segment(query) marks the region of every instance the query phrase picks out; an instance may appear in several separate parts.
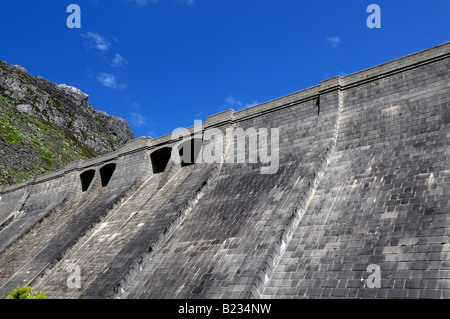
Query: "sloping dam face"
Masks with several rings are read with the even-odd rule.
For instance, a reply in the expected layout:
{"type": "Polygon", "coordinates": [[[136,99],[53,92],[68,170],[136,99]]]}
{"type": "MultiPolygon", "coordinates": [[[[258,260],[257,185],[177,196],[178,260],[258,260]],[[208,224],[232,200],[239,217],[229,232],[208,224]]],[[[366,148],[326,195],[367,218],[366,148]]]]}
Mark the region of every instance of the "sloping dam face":
{"type": "Polygon", "coordinates": [[[229,110],[208,117],[206,122],[168,136],[133,140],[118,151],[90,161],[73,163],[62,170],[0,191],[0,296],[5,297],[18,286],[28,285],[45,292],[49,298],[392,298],[450,298],[450,42],[427,50],[343,77],[331,78],[311,88],[237,112],[229,110]]]}

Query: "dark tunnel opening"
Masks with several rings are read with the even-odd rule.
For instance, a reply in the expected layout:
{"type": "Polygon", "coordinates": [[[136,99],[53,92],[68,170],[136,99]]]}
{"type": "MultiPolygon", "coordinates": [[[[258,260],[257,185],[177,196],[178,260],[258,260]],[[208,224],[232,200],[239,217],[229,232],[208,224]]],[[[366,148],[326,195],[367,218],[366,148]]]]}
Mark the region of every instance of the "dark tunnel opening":
{"type": "Polygon", "coordinates": [[[202,139],[198,138],[194,138],[182,143],[179,147],[179,153],[181,160],[181,167],[183,167],[195,164],[201,150],[202,144],[202,139]]]}
{"type": "Polygon", "coordinates": [[[170,147],[165,147],[158,150],[157,150],[150,155],[152,164],[153,172],[154,174],[164,172],[170,159],[172,150],[170,147]]]}
{"type": "Polygon", "coordinates": [[[80,175],[82,190],[83,192],[87,191],[95,175],[95,170],[92,169],[84,172],[80,175]]]}
{"type": "Polygon", "coordinates": [[[106,187],[108,184],[116,168],[116,164],[112,163],[104,166],[100,169],[100,171],[102,187],[106,187]]]}

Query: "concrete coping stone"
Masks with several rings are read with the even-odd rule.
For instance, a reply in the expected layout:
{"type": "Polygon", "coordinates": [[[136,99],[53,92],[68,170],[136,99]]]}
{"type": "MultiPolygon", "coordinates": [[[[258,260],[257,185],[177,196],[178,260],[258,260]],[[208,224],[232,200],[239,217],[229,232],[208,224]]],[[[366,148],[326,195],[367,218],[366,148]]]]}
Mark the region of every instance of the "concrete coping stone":
{"type": "Polygon", "coordinates": [[[236,121],[241,121],[249,117],[256,116],[260,114],[280,108],[296,104],[300,101],[315,98],[319,95],[320,84],[312,87],[269,101],[263,103],[240,111],[236,112],[234,116],[236,121]]]}
{"type": "Polygon", "coordinates": [[[441,58],[450,56],[450,41],[437,46],[401,57],[354,73],[342,77],[345,86],[353,85],[370,80],[374,80],[392,73],[403,71],[405,69],[409,68],[441,58]]]}
{"type": "MultiPolygon", "coordinates": [[[[170,144],[176,142],[177,142],[181,139],[175,138],[174,140],[173,135],[173,133],[170,133],[157,138],[152,139],[152,141],[150,144],[150,148],[156,148],[164,144],[170,144]]],[[[189,133],[191,136],[197,133],[202,133],[206,126],[206,123],[200,123],[202,124],[195,125],[184,129],[189,131],[189,133]]]]}
{"type": "Polygon", "coordinates": [[[167,134],[156,138],[152,140],[152,145],[153,147],[157,147],[163,144],[170,144],[172,141],[172,134],[167,134]]]}
{"type": "Polygon", "coordinates": [[[324,80],[320,82],[320,94],[323,94],[332,90],[339,89],[342,87],[343,83],[342,78],[339,76],[335,76],[335,77],[324,80]]]}
{"type": "Polygon", "coordinates": [[[234,119],[234,114],[237,112],[233,109],[230,109],[223,111],[207,117],[206,123],[206,127],[210,127],[218,125],[222,125],[224,123],[231,123],[234,119]]]}
{"type": "Polygon", "coordinates": [[[63,176],[66,174],[66,170],[65,169],[62,169],[55,171],[36,177],[32,183],[35,184],[42,183],[40,182],[46,181],[51,179],[55,179],[63,176]]]}
{"type": "Polygon", "coordinates": [[[118,150],[118,151],[122,152],[132,150],[132,149],[148,147],[153,139],[154,138],[148,137],[139,137],[139,138],[132,140],[128,142],[118,150]]]}
{"type": "Polygon", "coordinates": [[[3,187],[0,192],[0,194],[4,194],[8,192],[12,192],[26,187],[30,184],[34,182],[35,178],[31,178],[31,179],[6,187],[3,187]]]}

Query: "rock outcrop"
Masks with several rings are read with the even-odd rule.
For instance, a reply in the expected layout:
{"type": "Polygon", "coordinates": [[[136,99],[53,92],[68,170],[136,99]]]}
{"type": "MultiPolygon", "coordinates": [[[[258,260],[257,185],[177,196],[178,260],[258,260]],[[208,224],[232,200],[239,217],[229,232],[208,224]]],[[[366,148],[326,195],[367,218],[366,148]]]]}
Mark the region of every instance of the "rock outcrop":
{"type": "Polygon", "coordinates": [[[76,88],[65,84],[57,85],[38,76],[31,76],[25,68],[0,61],[0,186],[10,185],[43,173],[64,167],[69,162],[81,159],[86,160],[118,149],[122,145],[135,138],[126,120],[109,115],[104,112],[95,110],[88,101],[88,95],[76,88]]]}

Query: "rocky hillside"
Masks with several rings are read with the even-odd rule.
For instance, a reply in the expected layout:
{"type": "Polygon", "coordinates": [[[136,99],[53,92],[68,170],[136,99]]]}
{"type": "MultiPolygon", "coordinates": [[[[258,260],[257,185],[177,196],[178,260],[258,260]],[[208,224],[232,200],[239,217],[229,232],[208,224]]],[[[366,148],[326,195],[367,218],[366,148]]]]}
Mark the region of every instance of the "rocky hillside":
{"type": "Polygon", "coordinates": [[[63,167],[68,163],[78,159],[86,160],[117,149],[130,140],[134,139],[134,135],[126,121],[94,109],[88,102],[88,95],[75,88],[62,84],[58,85],[39,77],[33,77],[22,66],[12,65],[0,61],[0,187],[10,185],[63,167]]]}

